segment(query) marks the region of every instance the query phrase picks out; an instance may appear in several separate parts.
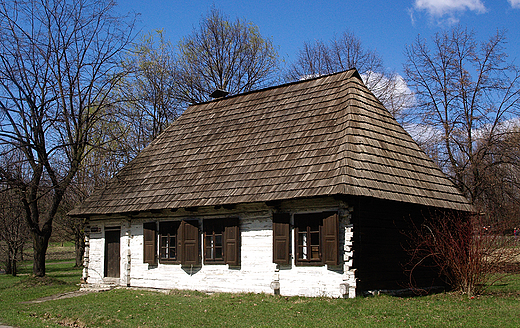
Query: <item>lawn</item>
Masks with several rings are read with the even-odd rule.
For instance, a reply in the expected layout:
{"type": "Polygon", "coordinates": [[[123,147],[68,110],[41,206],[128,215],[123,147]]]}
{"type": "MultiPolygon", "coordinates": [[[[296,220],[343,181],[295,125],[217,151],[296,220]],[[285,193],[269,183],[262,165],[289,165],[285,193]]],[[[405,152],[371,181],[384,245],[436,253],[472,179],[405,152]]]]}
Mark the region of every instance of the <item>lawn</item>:
{"type": "Polygon", "coordinates": [[[119,289],[101,293],[93,293],[73,298],[34,303],[21,303],[42,297],[78,289],[80,270],[72,268],[73,263],[60,261],[47,265],[48,278],[44,281],[39,281],[29,276],[30,266],[22,267],[22,276],[16,277],[0,275],[0,322],[21,327],[170,327],[188,326],[225,327],[341,327],[345,326],[368,327],[518,327],[520,322],[520,275],[511,276],[500,284],[491,288],[487,294],[470,299],[466,296],[453,293],[446,293],[422,297],[400,298],[387,296],[347,299],[284,297],[261,294],[236,294],[218,293],[209,295],[190,291],[173,291],[168,294],[151,291],[119,289]]]}

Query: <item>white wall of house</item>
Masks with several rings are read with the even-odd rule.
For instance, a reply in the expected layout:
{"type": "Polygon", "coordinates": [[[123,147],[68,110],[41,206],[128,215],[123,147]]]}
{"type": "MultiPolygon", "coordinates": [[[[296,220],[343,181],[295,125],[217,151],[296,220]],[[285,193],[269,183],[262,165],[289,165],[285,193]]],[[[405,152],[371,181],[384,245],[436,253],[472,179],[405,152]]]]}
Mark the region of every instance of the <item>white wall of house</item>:
{"type": "Polygon", "coordinates": [[[92,284],[104,284],[104,269],[104,226],[113,226],[118,223],[121,227],[121,276],[118,283],[123,286],[169,289],[186,289],[215,292],[239,292],[274,293],[272,282],[279,282],[280,294],[289,296],[296,295],[304,296],[355,297],[355,275],[352,269],[352,227],[350,223],[350,215],[348,210],[341,210],[340,215],[340,244],[343,248],[343,263],[339,266],[332,268],[325,266],[299,266],[291,265],[279,267],[273,260],[272,212],[263,211],[240,215],[241,259],[239,267],[230,267],[226,264],[203,264],[198,267],[183,267],[179,264],[160,264],[153,266],[143,262],[143,222],[149,222],[150,218],[114,221],[91,221],[91,225],[101,226],[101,232],[90,234],[88,256],[87,283],[92,284]]]}

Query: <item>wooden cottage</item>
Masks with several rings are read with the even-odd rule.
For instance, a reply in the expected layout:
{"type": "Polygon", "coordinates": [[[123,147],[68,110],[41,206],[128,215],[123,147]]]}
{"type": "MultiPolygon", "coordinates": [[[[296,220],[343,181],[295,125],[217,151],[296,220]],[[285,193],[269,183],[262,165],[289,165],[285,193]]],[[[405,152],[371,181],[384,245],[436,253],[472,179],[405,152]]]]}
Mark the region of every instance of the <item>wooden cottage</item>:
{"type": "MultiPolygon", "coordinates": [[[[402,266],[405,260],[402,231],[407,229],[411,220],[420,220],[433,211],[469,211],[472,207],[441,171],[425,154],[363,83],[356,69],[193,105],[107,184],[69,214],[89,218],[88,245],[85,255],[84,279],[91,285],[111,283],[123,286],[234,292],[261,292],[288,295],[351,297],[370,290],[405,288],[409,279],[402,266]]],[[[424,275],[415,279],[425,285],[433,284],[434,276],[424,275]]]]}

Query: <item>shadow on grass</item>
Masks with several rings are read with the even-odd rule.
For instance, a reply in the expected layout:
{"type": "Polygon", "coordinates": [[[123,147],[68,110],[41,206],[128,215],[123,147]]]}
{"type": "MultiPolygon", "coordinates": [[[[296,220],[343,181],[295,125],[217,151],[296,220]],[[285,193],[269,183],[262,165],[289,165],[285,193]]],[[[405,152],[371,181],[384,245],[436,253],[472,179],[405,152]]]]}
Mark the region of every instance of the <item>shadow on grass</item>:
{"type": "Polygon", "coordinates": [[[47,265],[46,268],[46,272],[47,274],[59,272],[72,272],[79,271],[82,269],[80,268],[74,267],[74,264],[72,263],[68,263],[63,265],[57,266],[51,266],[47,265]]]}
{"type": "MultiPolygon", "coordinates": [[[[76,273],[80,274],[82,268],[75,267],[75,262],[70,260],[66,261],[54,261],[46,263],[46,275],[58,276],[55,274],[60,273],[64,276],[66,275],[69,276],[72,274],[76,273]]],[[[32,261],[25,261],[24,263],[18,266],[17,271],[17,275],[20,276],[33,275],[33,266],[32,261]]]]}
{"type": "Polygon", "coordinates": [[[39,277],[29,276],[21,279],[19,283],[18,282],[19,287],[24,288],[30,288],[38,286],[48,286],[61,285],[65,285],[68,283],[54,277],[49,276],[39,277]]]}

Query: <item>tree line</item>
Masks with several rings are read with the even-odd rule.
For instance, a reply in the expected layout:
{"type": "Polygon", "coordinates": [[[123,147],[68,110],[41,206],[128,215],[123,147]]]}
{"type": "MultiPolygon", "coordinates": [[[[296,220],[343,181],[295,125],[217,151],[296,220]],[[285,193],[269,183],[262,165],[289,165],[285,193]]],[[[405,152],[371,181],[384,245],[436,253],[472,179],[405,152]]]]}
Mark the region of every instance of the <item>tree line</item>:
{"type": "Polygon", "coordinates": [[[476,207],[489,226],[502,221],[510,229],[519,226],[519,147],[520,71],[507,57],[505,32],[499,31],[484,42],[478,40],[473,32],[459,26],[436,34],[430,41],[418,38],[405,49],[404,77],[387,69],[378,53],[364,47],[360,39],[349,30],[327,41],[317,40],[304,43],[293,62],[284,66],[272,40],[261,35],[257,25],[242,19],[231,19],[213,6],[201,19],[199,26],[176,44],[166,39],[161,29],[140,35],[135,30],[135,16],[122,16],[114,13],[115,2],[102,0],[0,1],[0,201],[0,243],[7,269],[14,274],[21,250],[31,241],[34,250],[33,273],[37,276],[45,276],[45,255],[54,229],[76,241],[76,264],[81,265],[84,242],[84,220],[66,217],[67,212],[98,188],[157,136],[191,104],[210,100],[210,95],[215,89],[237,94],[276,84],[311,78],[356,67],[366,84],[392,114],[416,136],[417,141],[476,207]]]}

